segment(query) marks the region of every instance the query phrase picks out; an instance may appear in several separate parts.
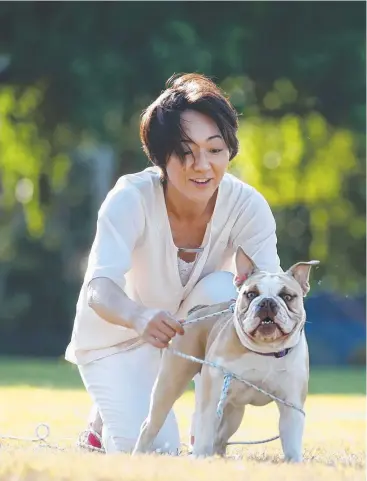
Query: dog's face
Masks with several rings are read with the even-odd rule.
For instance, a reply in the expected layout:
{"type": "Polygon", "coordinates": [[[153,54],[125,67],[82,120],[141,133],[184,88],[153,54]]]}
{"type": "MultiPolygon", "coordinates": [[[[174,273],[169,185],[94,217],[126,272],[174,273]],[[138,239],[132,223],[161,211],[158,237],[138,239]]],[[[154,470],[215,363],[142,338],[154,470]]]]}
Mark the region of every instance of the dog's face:
{"type": "Polygon", "coordinates": [[[241,287],[237,303],[238,308],[237,312],[243,330],[247,335],[255,340],[262,342],[273,342],[288,335],[296,329],[298,325],[302,324],[304,320],[303,298],[302,291],[298,283],[290,278],[285,274],[270,274],[265,272],[261,272],[251,276],[241,287]]]}
{"type": "Polygon", "coordinates": [[[305,320],[305,313],[303,303],[303,298],[307,293],[309,289],[308,279],[311,266],[318,264],[317,260],[306,263],[300,263],[293,266],[285,273],[270,273],[259,271],[253,263],[241,249],[236,255],[237,274],[235,282],[239,291],[236,307],[237,319],[241,325],[241,331],[254,342],[259,344],[280,342],[293,333],[303,327],[305,320]]]}

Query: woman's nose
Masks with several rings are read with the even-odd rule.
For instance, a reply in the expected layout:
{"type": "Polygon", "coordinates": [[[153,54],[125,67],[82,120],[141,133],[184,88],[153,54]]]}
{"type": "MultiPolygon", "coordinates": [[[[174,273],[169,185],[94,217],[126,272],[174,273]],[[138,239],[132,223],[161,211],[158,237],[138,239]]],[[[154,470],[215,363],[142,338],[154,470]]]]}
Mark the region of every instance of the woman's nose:
{"type": "Polygon", "coordinates": [[[210,169],[210,163],[207,156],[205,151],[200,151],[195,155],[193,169],[199,171],[206,171],[210,169]]]}

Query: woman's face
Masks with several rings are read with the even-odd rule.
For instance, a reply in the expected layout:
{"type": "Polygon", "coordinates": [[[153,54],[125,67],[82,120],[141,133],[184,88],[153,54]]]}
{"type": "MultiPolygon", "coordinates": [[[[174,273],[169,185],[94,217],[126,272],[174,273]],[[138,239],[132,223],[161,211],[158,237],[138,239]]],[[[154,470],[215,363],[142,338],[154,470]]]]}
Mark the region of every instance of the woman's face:
{"type": "Polygon", "coordinates": [[[166,168],[167,172],[168,184],[189,200],[194,202],[203,203],[208,202],[215,192],[221,181],[229,163],[230,153],[228,148],[221,135],[218,127],[212,119],[198,112],[191,110],[187,110],[181,114],[181,122],[182,128],[191,142],[183,141],[183,146],[185,154],[185,160],[184,164],[175,153],[169,157],[166,168]]]}

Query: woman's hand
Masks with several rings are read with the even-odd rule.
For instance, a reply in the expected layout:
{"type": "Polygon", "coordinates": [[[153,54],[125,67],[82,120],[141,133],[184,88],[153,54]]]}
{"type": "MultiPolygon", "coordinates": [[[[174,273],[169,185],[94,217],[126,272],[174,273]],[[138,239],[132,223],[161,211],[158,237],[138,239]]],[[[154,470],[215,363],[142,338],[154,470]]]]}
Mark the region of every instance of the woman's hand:
{"type": "Polygon", "coordinates": [[[160,310],[146,309],[134,320],[134,328],[145,341],[154,346],[161,349],[167,347],[171,339],[177,334],[182,335],[184,334],[184,330],[180,322],[173,318],[169,312],[160,310]]]}

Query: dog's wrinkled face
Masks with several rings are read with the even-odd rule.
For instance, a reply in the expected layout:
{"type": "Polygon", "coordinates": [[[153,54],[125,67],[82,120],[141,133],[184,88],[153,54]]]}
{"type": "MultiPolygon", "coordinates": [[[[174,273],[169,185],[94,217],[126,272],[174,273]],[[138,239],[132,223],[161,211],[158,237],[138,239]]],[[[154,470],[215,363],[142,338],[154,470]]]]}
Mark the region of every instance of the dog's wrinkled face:
{"type": "Polygon", "coordinates": [[[252,276],[241,287],[237,304],[237,312],[244,332],[254,340],[262,342],[273,342],[288,335],[303,324],[305,315],[303,304],[303,295],[300,285],[285,274],[272,274],[261,272],[252,276]]]}
{"type": "Polygon", "coordinates": [[[303,298],[308,292],[309,288],[308,279],[311,266],[318,264],[317,260],[306,263],[300,263],[293,266],[286,272],[270,273],[259,271],[253,263],[241,249],[236,256],[237,275],[235,282],[239,291],[236,307],[237,318],[240,324],[243,333],[256,343],[275,343],[280,342],[303,327],[305,320],[305,312],[303,304],[303,298]]]}

